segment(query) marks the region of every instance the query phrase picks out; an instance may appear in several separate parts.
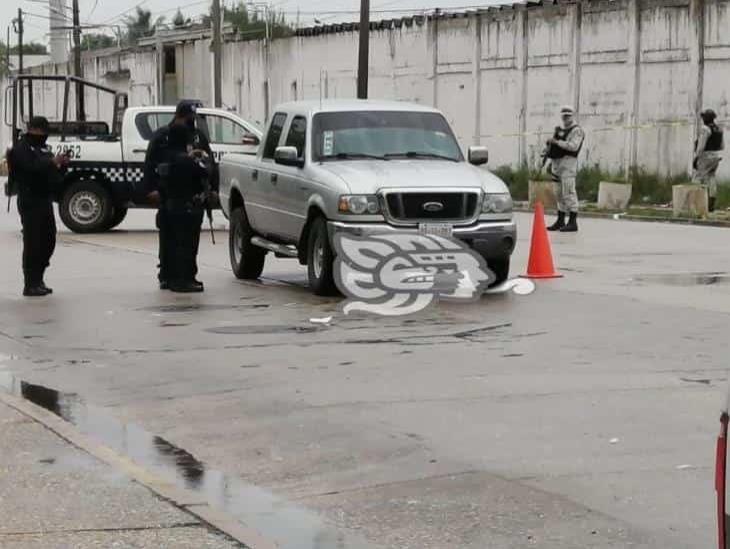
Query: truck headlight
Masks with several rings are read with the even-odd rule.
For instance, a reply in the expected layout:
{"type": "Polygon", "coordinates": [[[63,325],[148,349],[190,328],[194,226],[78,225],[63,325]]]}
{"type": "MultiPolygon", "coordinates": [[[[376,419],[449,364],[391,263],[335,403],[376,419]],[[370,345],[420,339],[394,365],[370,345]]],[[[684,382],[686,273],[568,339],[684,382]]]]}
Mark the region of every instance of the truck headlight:
{"type": "Polygon", "coordinates": [[[484,199],[482,205],[482,213],[511,213],[513,208],[513,203],[510,194],[506,193],[488,193],[484,195],[484,199]]]}
{"type": "Polygon", "coordinates": [[[373,195],[341,195],[339,201],[338,209],[339,213],[360,215],[367,214],[378,214],[380,211],[380,205],[377,196],[373,195]]]}

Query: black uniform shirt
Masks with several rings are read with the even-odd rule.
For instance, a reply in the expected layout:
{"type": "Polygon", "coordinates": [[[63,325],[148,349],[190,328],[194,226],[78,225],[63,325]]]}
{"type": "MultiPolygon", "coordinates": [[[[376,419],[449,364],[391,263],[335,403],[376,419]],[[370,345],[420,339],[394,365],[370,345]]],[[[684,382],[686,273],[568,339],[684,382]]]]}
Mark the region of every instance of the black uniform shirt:
{"type": "MultiPolygon", "coordinates": [[[[157,170],[160,163],[165,162],[166,152],[169,148],[168,139],[170,125],[159,128],[154,134],[148,145],[144,166],[144,186],[146,194],[160,190],[160,177],[157,170]]],[[[210,179],[211,190],[218,191],[217,172],[212,151],[208,140],[204,133],[196,128],[193,133],[193,148],[203,150],[208,154],[211,164],[213,167],[210,179]]]]}
{"type": "Polygon", "coordinates": [[[168,199],[190,201],[197,195],[204,191],[203,179],[208,177],[208,170],[204,164],[194,159],[184,150],[169,148],[162,155],[163,162],[167,167],[167,172],[160,180],[160,190],[163,198],[168,199]]]}
{"type": "Polygon", "coordinates": [[[51,202],[62,181],[62,172],[53,161],[54,157],[49,148],[45,146],[33,146],[25,138],[21,138],[15,146],[10,150],[9,163],[14,183],[18,190],[18,200],[20,204],[29,206],[42,203],[51,202]]]}

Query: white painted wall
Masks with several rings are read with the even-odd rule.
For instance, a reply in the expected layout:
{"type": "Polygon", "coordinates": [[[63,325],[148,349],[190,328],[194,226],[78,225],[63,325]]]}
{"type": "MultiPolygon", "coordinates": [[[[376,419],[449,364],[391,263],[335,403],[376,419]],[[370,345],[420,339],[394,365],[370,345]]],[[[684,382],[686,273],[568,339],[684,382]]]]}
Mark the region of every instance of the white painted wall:
{"type": "MultiPolygon", "coordinates": [[[[581,3],[492,9],[455,18],[426,18],[371,31],[370,96],[434,104],[445,112],[463,146],[478,142],[490,148],[491,166],[538,162],[543,143],[557,123],[560,104],[576,104],[588,136],[581,161],[621,173],[633,163],[663,175],[682,173],[689,169],[698,105],[712,107],[730,127],[730,0],[585,0],[581,3]]],[[[262,126],[266,119],[265,82],[270,82],[270,108],[283,101],[324,97],[353,97],[356,91],[357,32],[349,30],[275,40],[270,47],[268,69],[263,41],[229,42],[223,46],[223,105],[262,126]]],[[[128,89],[132,106],[155,103],[157,84],[154,49],[84,58],[85,74],[100,78],[103,83],[128,89]],[[103,77],[115,67],[129,69],[131,77],[121,81],[103,77]]],[[[208,40],[192,40],[177,46],[179,96],[212,100],[212,63],[208,40]]],[[[722,164],[721,177],[730,178],[730,158],[722,164]]],[[[65,72],[66,65],[46,66],[41,70],[65,72]]],[[[96,103],[86,100],[90,110],[96,103]]]]}

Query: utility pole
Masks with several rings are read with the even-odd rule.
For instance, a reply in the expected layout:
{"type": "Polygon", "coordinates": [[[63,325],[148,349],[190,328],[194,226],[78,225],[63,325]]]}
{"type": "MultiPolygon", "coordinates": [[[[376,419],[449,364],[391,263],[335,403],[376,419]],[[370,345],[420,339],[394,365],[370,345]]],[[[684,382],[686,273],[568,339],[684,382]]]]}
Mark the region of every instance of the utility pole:
{"type": "Polygon", "coordinates": [[[214,105],[217,109],[222,107],[222,41],[221,36],[222,28],[220,0],[213,0],[212,11],[212,46],[214,58],[214,105]]]}
{"type": "MultiPolygon", "coordinates": [[[[16,20],[16,32],[18,35],[18,74],[23,74],[24,69],[23,64],[23,42],[24,26],[22,9],[18,8],[18,16],[16,20]]],[[[18,102],[19,110],[19,117],[22,119],[24,111],[24,94],[21,80],[18,93],[19,104],[18,102]]],[[[9,50],[9,43],[8,48],[9,50]]]]}
{"type": "MultiPolygon", "coordinates": [[[[74,53],[74,75],[78,78],[82,78],[81,49],[80,39],[81,31],[78,0],[73,0],[73,31],[74,53]]],[[[76,116],[78,121],[85,121],[84,88],[82,84],[77,83],[76,88],[76,116]]]]}
{"type": "Polygon", "coordinates": [[[10,38],[11,34],[10,30],[10,26],[8,26],[7,29],[6,52],[5,69],[9,76],[10,70],[10,38]]]}
{"type": "Polygon", "coordinates": [[[17,27],[16,31],[18,35],[18,52],[19,62],[18,73],[21,74],[23,73],[23,37],[24,31],[23,14],[22,9],[18,8],[17,27]]]}
{"type": "Polygon", "coordinates": [[[369,48],[370,5],[370,0],[361,0],[361,6],[359,32],[359,55],[357,85],[357,95],[358,99],[367,99],[368,95],[369,48]]]}

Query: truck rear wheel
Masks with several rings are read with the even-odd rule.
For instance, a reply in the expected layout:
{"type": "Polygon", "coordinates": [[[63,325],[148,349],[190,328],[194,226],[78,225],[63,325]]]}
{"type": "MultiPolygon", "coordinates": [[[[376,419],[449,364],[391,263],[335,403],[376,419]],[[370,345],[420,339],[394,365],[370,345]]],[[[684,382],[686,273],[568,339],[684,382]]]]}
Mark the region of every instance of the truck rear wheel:
{"type": "Polygon", "coordinates": [[[334,263],[335,255],[330,244],[326,221],[323,217],[317,217],[312,223],[307,244],[307,262],[309,286],[316,295],[329,296],[338,294],[334,279],[334,263]]]}
{"type": "Polygon", "coordinates": [[[260,277],[264,267],[266,250],[251,244],[251,238],[255,235],[250,225],[244,208],[240,207],[231,211],[229,230],[229,253],[232,270],[237,279],[256,279],[260,277]]]}
{"type": "Polygon", "coordinates": [[[72,184],[64,194],[59,207],[59,214],[65,226],[72,231],[78,233],[90,233],[106,231],[108,227],[114,212],[111,194],[98,182],[91,180],[81,180],[72,184]]]}

